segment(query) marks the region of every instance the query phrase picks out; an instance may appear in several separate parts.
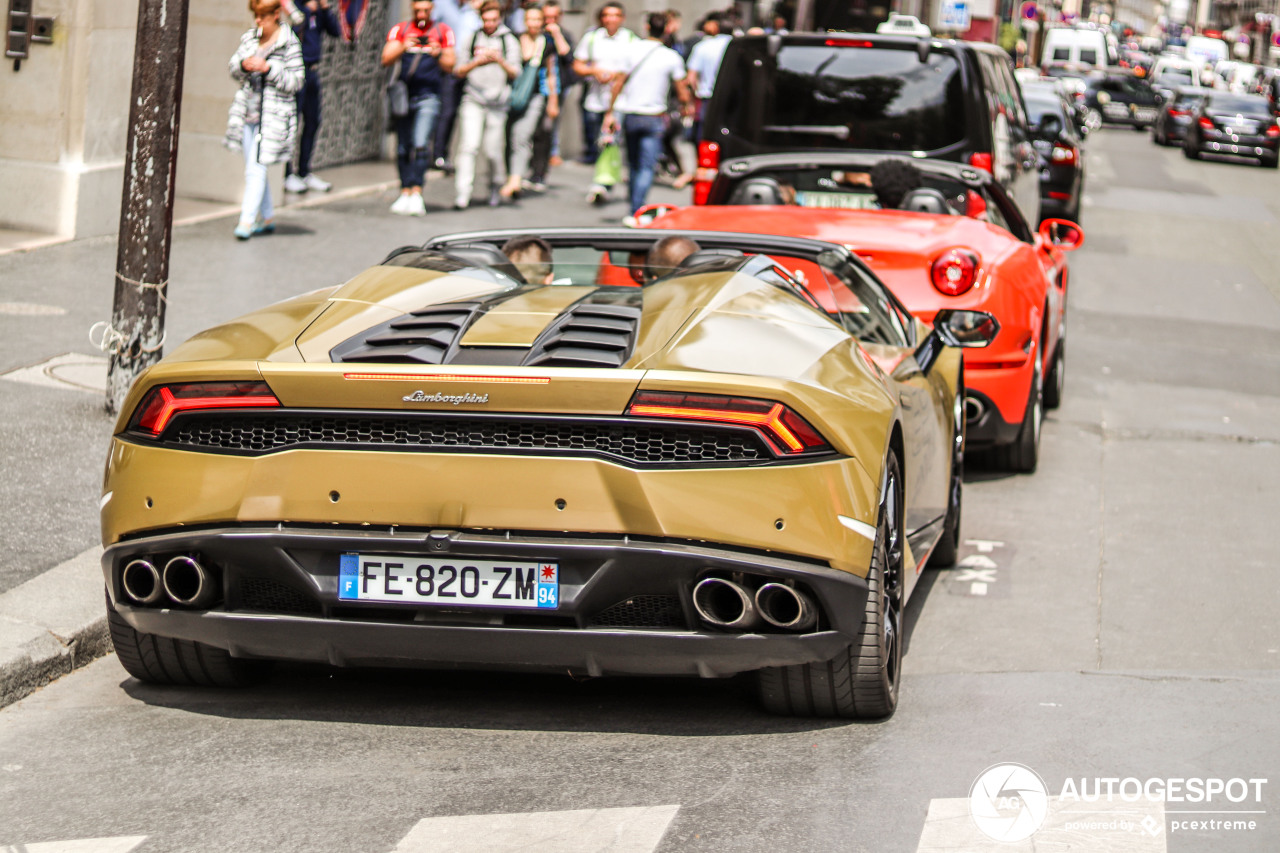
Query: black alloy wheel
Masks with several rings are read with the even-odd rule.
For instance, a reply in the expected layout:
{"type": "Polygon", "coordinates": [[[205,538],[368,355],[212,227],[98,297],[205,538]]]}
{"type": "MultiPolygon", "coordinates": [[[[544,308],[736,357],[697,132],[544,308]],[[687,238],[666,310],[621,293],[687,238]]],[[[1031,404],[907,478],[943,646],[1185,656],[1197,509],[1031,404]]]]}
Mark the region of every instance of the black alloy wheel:
{"type": "Polygon", "coordinates": [[[761,669],[757,674],[757,686],[761,704],[770,713],[793,716],[834,717],[858,719],[882,719],[893,714],[898,700],[902,652],[901,648],[904,541],[903,523],[904,505],[900,464],[892,452],[886,461],[875,542],[867,578],[868,594],[859,635],[852,645],[827,662],[761,669]]]}

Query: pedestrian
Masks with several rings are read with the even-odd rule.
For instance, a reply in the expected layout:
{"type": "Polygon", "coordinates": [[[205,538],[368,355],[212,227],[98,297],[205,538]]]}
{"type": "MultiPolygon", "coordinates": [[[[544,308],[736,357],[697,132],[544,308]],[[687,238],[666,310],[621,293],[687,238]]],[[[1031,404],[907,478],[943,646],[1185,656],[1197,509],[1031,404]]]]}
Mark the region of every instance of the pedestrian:
{"type": "Polygon", "coordinates": [[[520,71],[520,46],[515,36],[502,21],[502,8],[498,0],[485,0],[480,9],[481,25],[459,48],[459,61],[454,70],[455,76],[463,79],[463,96],[459,111],[455,185],[456,191],[455,208],[462,211],[469,205],[473,191],[477,154],[482,152],[488,164],[490,183],[488,195],[489,205],[496,206],[499,202],[499,190],[505,175],[508,109],[511,93],[511,82],[520,71]]]}
{"type": "MultiPolygon", "coordinates": [[[[451,74],[446,74],[441,79],[441,104],[428,160],[432,167],[448,175],[454,174],[454,165],[450,158],[450,152],[458,110],[464,93],[463,81],[451,74]]],[[[481,25],[479,8],[484,0],[435,0],[434,18],[449,27],[453,32],[456,45],[462,45],[481,25]]]]}
{"type": "Polygon", "coordinates": [[[535,137],[539,138],[541,148],[549,148],[546,142],[550,134],[550,124],[559,114],[559,90],[557,72],[557,56],[554,45],[544,31],[544,17],[541,7],[533,6],[525,9],[524,20],[526,31],[519,36],[522,75],[530,75],[533,79],[533,89],[526,103],[512,103],[510,130],[511,166],[509,177],[500,194],[505,198],[518,197],[529,174],[535,146],[535,137]]]}
{"type": "Polygon", "coordinates": [[[381,55],[381,66],[387,67],[399,62],[396,76],[405,83],[408,92],[409,110],[406,116],[396,119],[397,161],[401,187],[400,194],[391,207],[391,213],[418,216],[426,214],[422,193],[428,161],[428,149],[441,103],[441,80],[453,70],[455,62],[455,42],[452,30],[447,25],[432,20],[433,0],[413,0],[411,6],[413,18],[398,24],[390,30],[381,55]]]}
{"type": "Polygon", "coordinates": [[[689,84],[695,98],[695,113],[691,136],[694,141],[701,139],[702,110],[706,102],[712,95],[726,48],[732,39],[727,33],[721,33],[721,18],[715,13],[710,13],[704,21],[703,30],[704,37],[693,46],[687,62],[689,84]]]}
{"type": "Polygon", "coordinates": [[[267,165],[284,162],[291,156],[297,128],[297,105],[295,95],[302,88],[304,75],[301,47],[292,29],[281,23],[281,0],[250,0],[248,7],[254,16],[255,25],[242,35],[239,47],[229,61],[230,76],[240,85],[229,112],[225,143],[232,150],[241,150],[245,160],[245,184],[240,218],[233,232],[238,239],[245,240],[256,234],[268,234],[274,231],[272,200],[267,178],[267,165]]]}
{"type": "Polygon", "coordinates": [[[284,188],[288,193],[304,193],[310,190],[327,193],[331,188],[331,184],[311,172],[311,162],[321,118],[322,105],[319,67],[323,54],[323,34],[339,39],[342,33],[338,18],[331,10],[329,0],[310,0],[302,6],[293,9],[302,22],[294,24],[293,30],[300,42],[305,72],[303,87],[296,96],[297,108],[301,127],[296,172],[290,162],[286,162],[284,188]]]}
{"type": "MultiPolygon", "coordinates": [[[[599,141],[604,115],[609,108],[615,76],[622,68],[631,46],[639,40],[635,34],[624,27],[625,11],[621,3],[610,1],[599,10],[597,17],[600,25],[584,35],[574,52],[574,72],[580,77],[586,79],[586,91],[583,99],[582,116],[584,150],[582,162],[593,164],[600,154],[599,141]]],[[[603,202],[609,187],[596,185],[587,196],[594,203],[603,202]]]]}
{"type": "MultiPolygon", "coordinates": [[[[543,4],[544,20],[544,29],[554,42],[558,58],[557,76],[559,81],[561,110],[552,123],[547,162],[547,167],[555,167],[562,164],[560,145],[560,134],[561,118],[568,103],[571,93],[579,80],[573,70],[574,35],[562,27],[563,9],[559,0],[548,0],[543,4]]],[[[535,183],[545,181],[546,169],[538,170],[537,165],[538,159],[535,154],[535,183]]]]}

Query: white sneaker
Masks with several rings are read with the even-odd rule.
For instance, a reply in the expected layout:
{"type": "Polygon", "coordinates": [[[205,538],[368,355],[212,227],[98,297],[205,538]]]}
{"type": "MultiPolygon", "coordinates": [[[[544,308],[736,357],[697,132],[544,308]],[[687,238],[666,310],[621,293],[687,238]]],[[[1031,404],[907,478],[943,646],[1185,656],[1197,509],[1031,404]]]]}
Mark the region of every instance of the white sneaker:
{"type": "Polygon", "coordinates": [[[320,178],[313,173],[308,175],[303,179],[307,188],[320,192],[327,192],[332,189],[332,184],[320,178]]]}
{"type": "Polygon", "coordinates": [[[408,195],[409,201],[406,207],[406,211],[407,215],[416,216],[425,216],[426,212],[425,203],[422,195],[418,193],[408,195]]]}
{"type": "Polygon", "coordinates": [[[622,225],[629,228],[640,228],[638,220],[633,216],[629,215],[622,218],[622,225]]]}
{"type": "Polygon", "coordinates": [[[455,198],[454,208],[457,210],[464,210],[468,208],[470,201],[470,197],[467,195],[460,195],[455,198]]]}
{"type": "Polygon", "coordinates": [[[283,186],[285,191],[289,193],[298,194],[305,193],[310,186],[307,181],[295,174],[290,174],[285,178],[283,186]]]}

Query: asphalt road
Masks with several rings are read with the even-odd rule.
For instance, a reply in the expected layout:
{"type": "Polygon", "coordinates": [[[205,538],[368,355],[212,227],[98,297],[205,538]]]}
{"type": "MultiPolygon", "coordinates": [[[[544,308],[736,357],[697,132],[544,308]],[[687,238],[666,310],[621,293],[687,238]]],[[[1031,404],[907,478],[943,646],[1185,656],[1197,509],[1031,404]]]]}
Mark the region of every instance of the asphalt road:
{"type": "MultiPolygon", "coordinates": [[[[0,712],[0,846],[94,838],[97,849],[365,851],[538,849],[764,851],[1070,850],[1269,851],[1280,848],[1280,629],[1276,547],[1269,534],[1280,500],[1280,253],[1280,173],[1243,165],[1189,161],[1133,132],[1107,129],[1089,142],[1089,180],[1083,217],[1089,243],[1071,259],[1067,399],[1045,425],[1040,469],[1033,477],[971,472],[966,487],[962,567],[928,572],[911,606],[900,710],[886,723],[858,724],[773,718],[757,711],[743,682],[569,678],[285,667],[264,687],[236,693],[151,688],[132,681],[110,656],[0,712]],[[1021,844],[1003,845],[975,835],[965,802],[978,775],[992,765],[1015,762],[1037,771],[1050,795],[1048,830],[1021,844]],[[1087,791],[1099,779],[1262,780],[1243,801],[1062,804],[1065,784],[1087,791]],[[1223,818],[1255,826],[1212,829],[1223,818]]],[[[382,214],[389,197],[294,212],[277,238],[234,245],[224,221],[179,230],[169,328],[175,339],[262,302],[350,275],[393,246],[457,227],[600,220],[569,187],[519,209],[401,220],[382,214]]],[[[3,387],[0,590],[92,545],[102,441],[110,427],[96,398],[64,390],[3,387]]],[[[0,259],[0,299],[65,307],[61,317],[0,318],[0,371],[61,352],[90,352],[78,336],[109,309],[110,246],[92,242],[0,259]]]]}

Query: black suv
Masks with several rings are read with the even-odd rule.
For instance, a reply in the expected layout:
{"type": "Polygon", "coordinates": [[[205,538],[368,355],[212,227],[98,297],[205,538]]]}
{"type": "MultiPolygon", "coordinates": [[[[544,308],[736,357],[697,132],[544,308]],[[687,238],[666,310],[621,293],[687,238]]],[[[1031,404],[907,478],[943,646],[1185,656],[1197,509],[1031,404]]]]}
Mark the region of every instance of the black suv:
{"type": "Polygon", "coordinates": [[[753,36],[734,39],[726,49],[712,98],[706,105],[698,154],[699,179],[695,184],[694,203],[704,203],[721,160],[758,154],[812,150],[896,152],[963,163],[991,172],[1017,202],[1028,221],[1039,220],[1039,166],[1021,92],[1015,80],[1009,55],[996,46],[982,43],[876,34],[823,33],[753,36]]]}

